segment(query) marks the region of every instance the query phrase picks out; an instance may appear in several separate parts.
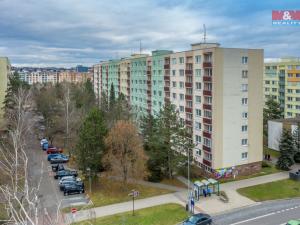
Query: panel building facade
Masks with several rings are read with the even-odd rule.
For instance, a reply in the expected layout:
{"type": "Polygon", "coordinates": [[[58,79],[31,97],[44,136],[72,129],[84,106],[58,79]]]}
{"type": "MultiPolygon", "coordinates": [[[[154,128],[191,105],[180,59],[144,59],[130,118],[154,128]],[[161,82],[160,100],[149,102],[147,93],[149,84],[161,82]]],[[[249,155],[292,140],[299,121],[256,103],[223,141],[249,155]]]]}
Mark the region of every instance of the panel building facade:
{"type": "MultiPolygon", "coordinates": [[[[195,146],[193,153],[194,163],[209,174],[217,176],[221,176],[228,171],[245,174],[260,170],[262,157],[263,85],[263,49],[244,49],[222,48],[216,43],[193,44],[191,50],[180,52],[176,52],[161,50],[153,51],[152,56],[146,55],[134,55],[130,58],[120,60],[120,66],[126,60],[128,66],[127,75],[127,95],[130,103],[140,115],[147,113],[157,114],[162,107],[168,102],[175,105],[181,119],[188,129],[195,146]]],[[[105,84],[99,83],[99,67],[104,67],[112,62],[108,61],[95,65],[94,70],[94,86],[99,88],[94,91],[101,99],[101,91],[107,91],[105,84]]],[[[125,82],[120,79],[120,85],[125,82]]]]}

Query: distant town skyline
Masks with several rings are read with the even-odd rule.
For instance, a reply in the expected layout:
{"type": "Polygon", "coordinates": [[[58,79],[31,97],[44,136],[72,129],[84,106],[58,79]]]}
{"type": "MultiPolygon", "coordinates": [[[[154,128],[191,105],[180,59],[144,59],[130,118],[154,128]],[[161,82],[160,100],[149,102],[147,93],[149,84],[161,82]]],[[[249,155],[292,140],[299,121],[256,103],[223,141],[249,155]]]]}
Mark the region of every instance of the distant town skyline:
{"type": "Polygon", "coordinates": [[[218,42],[224,47],[259,48],[265,49],[265,58],[295,57],[299,56],[300,44],[298,40],[300,35],[299,26],[272,26],[271,16],[273,10],[299,10],[299,0],[294,0],[236,1],[238,0],[204,1],[179,0],[171,1],[162,0],[150,1],[110,1],[106,0],[100,1],[92,0],[82,1],[78,0],[44,1],[30,0],[26,1],[16,0],[0,0],[0,56],[8,56],[13,66],[30,66],[43,67],[47,66],[64,67],[72,67],[80,64],[90,66],[100,61],[128,56],[135,52],[139,52],[140,40],[144,54],[156,49],[163,49],[179,51],[189,48],[190,43],[202,42],[203,38],[203,24],[207,24],[207,42],[218,42]]]}

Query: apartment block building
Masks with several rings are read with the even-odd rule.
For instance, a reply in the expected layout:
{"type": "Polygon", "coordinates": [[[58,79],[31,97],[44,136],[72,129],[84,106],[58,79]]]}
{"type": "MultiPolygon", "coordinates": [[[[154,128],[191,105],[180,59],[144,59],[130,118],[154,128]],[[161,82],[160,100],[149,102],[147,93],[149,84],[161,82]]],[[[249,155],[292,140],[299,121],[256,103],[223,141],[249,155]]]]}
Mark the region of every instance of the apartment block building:
{"type": "Polygon", "coordinates": [[[11,67],[9,59],[6,57],[0,57],[0,95],[0,128],[2,128],[3,124],[3,104],[5,97],[7,88],[8,78],[9,75],[11,71],[11,67]]]}
{"type": "MultiPolygon", "coordinates": [[[[222,48],[216,43],[193,44],[191,50],[179,52],[160,50],[151,52],[153,56],[136,54],[129,58],[120,60],[120,66],[126,59],[127,67],[127,77],[120,79],[119,84],[124,83],[123,79],[127,79],[126,94],[132,107],[141,115],[147,113],[157,114],[167,101],[175,105],[182,122],[186,125],[195,146],[193,153],[194,163],[207,173],[219,177],[229,172],[244,174],[251,173],[260,169],[262,157],[262,126],[263,94],[262,90],[263,78],[263,49],[244,49],[222,48]]],[[[99,82],[101,76],[97,71],[101,71],[113,62],[107,61],[94,66],[94,86],[97,97],[101,99],[101,91],[107,91],[105,84],[99,82]]],[[[121,72],[117,75],[121,78],[121,72]]]]}
{"type": "Polygon", "coordinates": [[[81,83],[86,81],[87,80],[92,80],[92,73],[86,72],[81,72],[69,71],[65,71],[63,72],[58,72],[57,75],[57,80],[54,79],[53,82],[57,82],[60,83],[66,81],[64,82],[77,83],[81,83]]]}
{"type": "Polygon", "coordinates": [[[284,58],[271,62],[265,63],[264,68],[264,99],[266,102],[268,98],[272,98],[280,103],[281,108],[284,110],[284,114],[285,118],[293,118],[300,115],[300,58],[284,58]]]}

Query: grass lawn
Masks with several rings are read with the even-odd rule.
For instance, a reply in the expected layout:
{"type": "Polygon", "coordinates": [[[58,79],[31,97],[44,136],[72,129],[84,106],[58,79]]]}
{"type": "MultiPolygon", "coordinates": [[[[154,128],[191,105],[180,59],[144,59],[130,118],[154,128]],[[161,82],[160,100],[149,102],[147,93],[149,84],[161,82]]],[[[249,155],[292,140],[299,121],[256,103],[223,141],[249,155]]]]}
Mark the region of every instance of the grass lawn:
{"type": "Polygon", "coordinates": [[[160,183],[174,186],[182,188],[186,188],[187,186],[178,180],[174,178],[175,179],[163,179],[160,183]]]}
{"type": "MultiPolygon", "coordinates": [[[[128,195],[132,189],[139,191],[139,195],[138,199],[146,198],[154,196],[172,193],[172,191],[168,190],[151,187],[146,186],[137,184],[130,183],[124,186],[122,182],[117,181],[104,178],[101,178],[97,181],[93,181],[92,188],[92,193],[88,193],[89,189],[89,183],[85,181],[85,188],[86,192],[90,197],[94,204],[93,208],[94,207],[98,207],[132,200],[132,197],[128,196],[128,195]]],[[[70,212],[70,208],[66,208],[61,211],[66,212],[70,212]]]]}
{"type": "Polygon", "coordinates": [[[243,188],[237,190],[240,194],[245,196],[255,201],[262,201],[278,199],[300,197],[300,182],[298,182],[288,179],[285,180],[277,181],[259,185],[243,188]]]}
{"type": "MultiPolygon", "coordinates": [[[[5,220],[8,218],[7,215],[4,204],[0,204],[0,220],[5,220]]],[[[2,224],[5,223],[0,221],[0,224],[2,224]]]]}
{"type": "MultiPolygon", "coordinates": [[[[182,221],[188,217],[188,214],[182,206],[175,204],[166,204],[164,205],[156,206],[135,211],[135,216],[132,216],[132,212],[123,213],[105,217],[100,218],[95,221],[92,225],[173,225],[178,223],[182,221]]],[[[78,225],[84,223],[75,223],[78,225]]]]}
{"type": "Polygon", "coordinates": [[[280,156],[280,152],[269,148],[266,146],[263,147],[264,155],[266,154],[270,154],[270,156],[274,158],[278,158],[280,156]]]}

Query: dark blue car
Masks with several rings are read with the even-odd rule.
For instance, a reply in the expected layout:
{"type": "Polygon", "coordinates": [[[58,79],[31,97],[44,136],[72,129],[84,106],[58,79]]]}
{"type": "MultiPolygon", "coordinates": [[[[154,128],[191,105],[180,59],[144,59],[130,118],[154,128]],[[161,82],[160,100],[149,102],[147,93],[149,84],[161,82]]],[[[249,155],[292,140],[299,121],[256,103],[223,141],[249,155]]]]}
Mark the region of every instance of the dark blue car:
{"type": "Polygon", "coordinates": [[[212,223],[212,218],[207,214],[201,213],[197,213],[199,214],[195,214],[191,216],[186,220],[181,224],[183,225],[211,225],[212,223]]]}
{"type": "Polygon", "coordinates": [[[62,155],[63,154],[58,153],[56,154],[49,154],[47,158],[48,161],[52,160],[51,159],[51,158],[55,158],[54,157],[62,155]]]}
{"type": "Polygon", "coordinates": [[[62,154],[59,155],[51,158],[50,161],[51,164],[58,163],[65,163],[69,161],[69,157],[62,154]]]}

